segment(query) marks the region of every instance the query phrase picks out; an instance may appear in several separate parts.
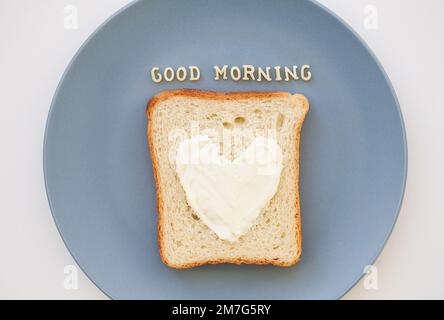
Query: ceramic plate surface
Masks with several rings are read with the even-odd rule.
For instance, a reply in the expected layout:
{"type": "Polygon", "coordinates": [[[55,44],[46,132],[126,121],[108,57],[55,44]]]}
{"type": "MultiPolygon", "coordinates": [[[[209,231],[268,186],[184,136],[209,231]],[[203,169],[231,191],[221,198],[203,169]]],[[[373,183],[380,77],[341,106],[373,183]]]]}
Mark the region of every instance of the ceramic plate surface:
{"type": "Polygon", "coordinates": [[[111,298],[244,299],[338,299],[357,282],[366,266],[374,262],[389,236],[396,220],[403,195],[406,176],[406,147],[403,123],[396,97],[383,70],[365,45],[334,15],[311,1],[213,0],[161,1],[137,1],[119,12],[98,29],[80,49],[65,72],[53,101],[47,124],[44,151],[44,168],[48,198],[55,221],[67,247],[79,265],[93,282],[111,298]],[[152,168],[147,146],[145,109],[148,99],[157,92],[182,87],[221,91],[272,90],[304,93],[312,104],[302,132],[300,186],[302,205],[303,254],[301,262],[293,267],[215,265],[180,271],[168,268],[160,261],[157,243],[157,210],[152,168]],[[254,82],[214,81],[213,66],[222,64],[263,66],[311,64],[313,77],[310,82],[254,82]],[[149,75],[151,67],[185,66],[199,65],[202,77],[198,82],[154,84],[149,75]]]}

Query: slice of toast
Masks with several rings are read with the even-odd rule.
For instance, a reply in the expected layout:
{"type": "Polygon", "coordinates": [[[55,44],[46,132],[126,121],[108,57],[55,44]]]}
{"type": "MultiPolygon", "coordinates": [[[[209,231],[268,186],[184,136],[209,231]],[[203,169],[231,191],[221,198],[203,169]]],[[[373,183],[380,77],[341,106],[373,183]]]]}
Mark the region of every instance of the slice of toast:
{"type": "MultiPolygon", "coordinates": [[[[298,193],[300,131],[309,106],[308,100],[302,95],[283,92],[239,92],[225,93],[183,89],[162,92],[152,97],[148,103],[146,115],[148,120],[148,139],[157,190],[158,224],[158,238],[161,259],[169,266],[177,269],[194,267],[199,265],[224,263],[269,264],[280,266],[290,266],[299,261],[301,253],[301,225],[299,191],[298,193]],[[194,133],[197,123],[200,133],[206,129],[221,131],[242,129],[257,132],[271,132],[282,151],[282,169],[276,193],[262,210],[249,230],[236,241],[232,242],[220,239],[202,220],[189,204],[175,167],[174,156],[184,133],[190,138],[194,133]]],[[[232,146],[228,155],[223,155],[233,160],[246,146],[240,144],[232,146]]],[[[255,138],[246,135],[244,139],[247,145],[255,138]]],[[[224,142],[217,140],[222,150],[224,142]]]]}

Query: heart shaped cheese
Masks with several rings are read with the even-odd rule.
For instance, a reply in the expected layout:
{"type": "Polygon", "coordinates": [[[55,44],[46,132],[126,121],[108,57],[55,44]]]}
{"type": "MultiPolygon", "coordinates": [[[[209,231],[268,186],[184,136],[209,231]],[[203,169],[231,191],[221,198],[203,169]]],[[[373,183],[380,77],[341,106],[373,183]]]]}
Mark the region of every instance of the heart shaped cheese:
{"type": "Polygon", "coordinates": [[[176,170],[185,192],[188,203],[204,223],[217,234],[219,238],[230,241],[235,241],[249,230],[262,210],[276,193],[282,168],[282,150],[273,138],[257,137],[251,143],[237,158],[232,161],[220,156],[219,147],[210,140],[208,136],[195,136],[181,142],[178,148],[176,158],[176,170]]]}

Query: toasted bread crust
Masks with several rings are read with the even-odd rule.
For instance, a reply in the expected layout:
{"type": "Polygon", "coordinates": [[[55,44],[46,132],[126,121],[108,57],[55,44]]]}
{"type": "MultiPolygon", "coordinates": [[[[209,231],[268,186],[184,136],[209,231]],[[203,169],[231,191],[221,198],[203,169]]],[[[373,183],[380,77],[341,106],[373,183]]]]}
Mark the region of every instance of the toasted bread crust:
{"type": "Polygon", "coordinates": [[[158,241],[160,256],[162,261],[171,268],[180,269],[186,269],[207,264],[221,264],[225,263],[240,264],[253,264],[262,265],[269,264],[284,267],[289,267],[294,265],[300,261],[300,257],[302,250],[302,243],[301,220],[299,190],[299,156],[300,134],[304,120],[309,108],[309,103],[305,95],[297,94],[292,95],[287,92],[257,92],[253,91],[249,92],[219,92],[190,89],[177,89],[179,90],[163,91],[153,96],[148,102],[146,110],[148,145],[151,156],[156,187],[156,192],[158,216],[158,241]],[[163,246],[163,201],[158,168],[157,157],[152,137],[152,115],[155,108],[160,102],[176,96],[179,96],[206,99],[219,100],[232,100],[262,98],[275,98],[280,96],[287,97],[291,96],[295,99],[301,100],[304,111],[304,115],[297,124],[296,129],[296,147],[295,162],[296,174],[295,185],[296,191],[295,206],[295,210],[297,246],[296,250],[297,254],[292,261],[282,262],[265,259],[246,259],[242,258],[230,259],[217,259],[196,261],[192,263],[178,264],[171,263],[166,256],[163,246]]]}

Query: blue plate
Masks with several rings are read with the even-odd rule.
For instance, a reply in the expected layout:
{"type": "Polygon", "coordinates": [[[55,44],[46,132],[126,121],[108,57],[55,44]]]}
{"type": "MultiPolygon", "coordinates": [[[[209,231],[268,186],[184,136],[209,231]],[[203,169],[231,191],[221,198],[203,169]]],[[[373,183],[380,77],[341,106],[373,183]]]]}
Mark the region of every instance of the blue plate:
{"type": "Polygon", "coordinates": [[[407,167],[405,131],[399,107],[393,90],[384,72],[370,51],[349,28],[329,11],[310,1],[231,0],[227,1],[192,0],[156,1],[137,1],[115,15],[97,30],[81,48],[67,69],[55,95],[47,123],[44,151],[44,168],[48,198],[55,221],[66,245],[78,264],[93,282],[111,298],[240,299],[338,299],[359,280],[365,267],[374,261],[382,249],[395,223],[403,196],[407,167]],[[183,87],[220,91],[274,90],[304,93],[309,98],[311,107],[302,132],[300,189],[302,202],[303,244],[302,261],[294,267],[215,265],[181,271],[169,269],[160,261],[157,244],[155,192],[151,162],[147,147],[145,111],[147,100],[158,91],[183,87]],[[302,64],[312,65],[313,79],[308,82],[248,82],[214,81],[212,67],[217,64],[268,66],[302,64]],[[176,66],[199,65],[203,78],[199,82],[154,84],[148,74],[152,66],[176,66]]]}

